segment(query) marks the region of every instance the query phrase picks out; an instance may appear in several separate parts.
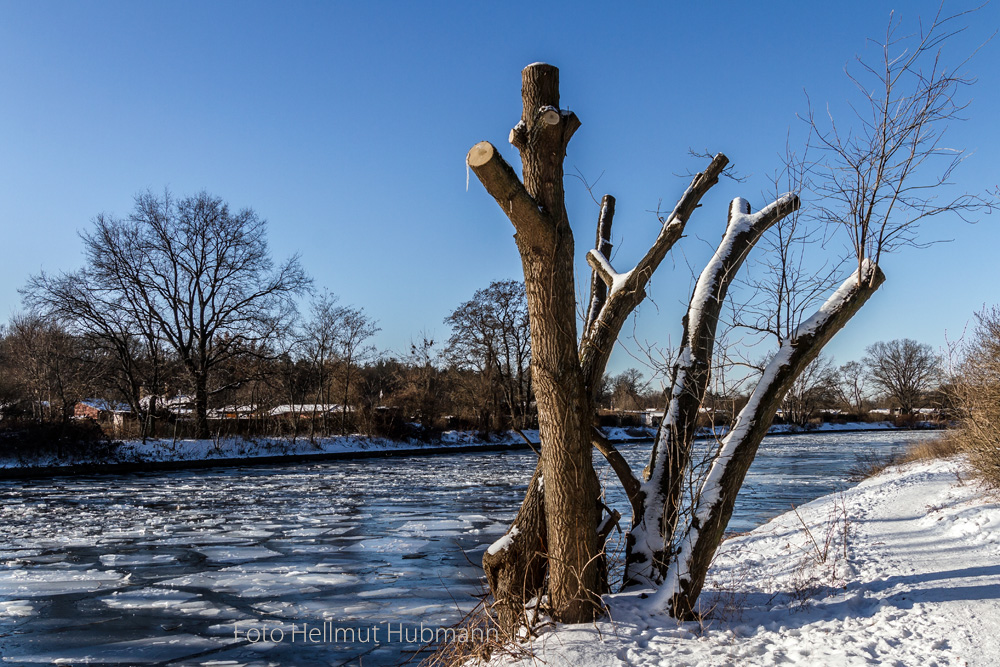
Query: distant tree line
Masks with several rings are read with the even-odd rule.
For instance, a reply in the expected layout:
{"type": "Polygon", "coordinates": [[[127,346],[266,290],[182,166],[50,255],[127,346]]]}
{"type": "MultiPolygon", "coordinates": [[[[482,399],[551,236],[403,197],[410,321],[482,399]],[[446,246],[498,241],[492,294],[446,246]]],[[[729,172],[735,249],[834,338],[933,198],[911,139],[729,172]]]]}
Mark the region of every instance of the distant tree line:
{"type": "MultiPolygon", "coordinates": [[[[266,222],[250,209],[235,211],[219,198],[203,192],[187,198],[142,193],[127,218],[99,215],[82,235],[85,267],[76,271],[31,276],[22,291],[26,309],[0,328],[0,406],[7,420],[69,421],[79,400],[95,399],[124,415],[121,435],[201,437],[230,433],[316,436],[353,432],[392,436],[419,435],[450,427],[487,431],[536,427],[527,298],[522,281],[500,280],[478,290],[444,319],[451,334],[441,343],[422,333],[402,354],[378,350],[370,343],[380,327],[364,309],[340,304],[335,293],[315,290],[296,256],[278,264],[271,258],[265,237],[266,222]]],[[[931,399],[941,364],[928,345],[899,340],[872,344],[863,360],[836,367],[826,356],[815,360],[796,382],[783,403],[784,421],[803,424],[831,407],[861,418],[874,405],[895,407],[908,414],[931,399]]],[[[638,369],[629,368],[616,375],[605,375],[596,399],[606,424],[639,425],[644,411],[663,407],[663,393],[657,373],[647,381],[638,369]]],[[[708,394],[703,423],[726,423],[747,400],[739,388],[708,394]]]]}
{"type": "Polygon", "coordinates": [[[25,309],[0,328],[0,409],[7,425],[17,422],[69,422],[85,398],[104,411],[118,413],[126,435],[205,437],[226,433],[279,433],[310,436],[361,431],[370,434],[403,435],[456,426],[484,431],[534,426],[529,334],[523,283],[502,280],[478,291],[444,320],[452,334],[442,345],[425,336],[403,355],[378,350],[370,343],[380,327],[363,308],[341,305],[333,292],[315,290],[296,256],[276,264],[266,242],[266,223],[252,209],[234,210],[219,198],[203,192],[179,200],[170,194],[140,193],[130,214],[122,218],[101,214],[82,235],[84,264],[80,270],[31,276],[22,291],[25,309]]]}
{"type": "Polygon", "coordinates": [[[864,359],[836,366],[830,357],[822,354],[806,368],[789,390],[782,404],[782,419],[788,423],[803,425],[831,410],[853,419],[863,419],[873,409],[882,410],[883,414],[909,418],[921,411],[937,416],[948,415],[950,404],[940,357],[931,346],[909,339],[897,339],[890,341],[878,341],[867,347],[864,359]]]}

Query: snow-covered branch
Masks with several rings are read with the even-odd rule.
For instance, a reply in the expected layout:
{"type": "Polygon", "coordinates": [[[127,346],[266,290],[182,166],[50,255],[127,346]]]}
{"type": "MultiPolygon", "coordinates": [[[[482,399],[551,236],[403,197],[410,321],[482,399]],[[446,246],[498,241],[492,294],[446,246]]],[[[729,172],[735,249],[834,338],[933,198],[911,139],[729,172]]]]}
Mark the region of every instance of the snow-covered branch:
{"type": "MultiPolygon", "coordinates": [[[[601,255],[605,260],[610,260],[611,251],[613,246],[611,242],[611,232],[614,216],[616,199],[610,195],[604,195],[601,202],[601,207],[596,232],[595,251],[601,255]]],[[[592,272],[590,296],[585,324],[583,331],[585,338],[607,299],[607,285],[601,275],[596,270],[592,272]]]]}
{"type": "Polygon", "coordinates": [[[666,546],[671,543],[677,521],[685,477],[691,458],[691,449],[700,409],[708,384],[719,316],[728,290],[751,249],[770,227],[800,207],[799,198],[793,194],[785,194],[755,214],[750,213],[750,205],[745,199],[737,198],[731,201],[726,231],[717,249],[699,277],[689,303],[681,345],[672,369],[668,402],[651,456],[649,478],[643,486],[640,499],[644,511],[630,533],[626,560],[626,582],[658,579],[657,569],[663,567],[666,546]]]}
{"type": "Polygon", "coordinates": [[[704,583],[705,576],[733,510],[736,497],[759,446],[784,396],[796,379],[827,343],[861,308],[886,279],[876,264],[866,260],[811,317],[797,327],[792,337],[783,343],[767,365],[747,404],[739,414],[729,434],[723,439],[721,449],[700,489],[689,526],[674,549],[674,556],[653,604],[661,608],[667,607],[674,617],[688,617],[704,583]]]}
{"type": "MultiPolygon", "coordinates": [[[[609,265],[600,267],[607,270],[601,277],[606,283],[609,276],[613,280],[609,285],[610,291],[605,302],[598,313],[591,313],[591,325],[584,333],[580,354],[586,385],[592,392],[596,390],[600,378],[604,371],[613,346],[625,321],[646,296],[645,288],[654,272],[675,242],[681,237],[686,223],[704,195],[717,183],[720,175],[728,163],[728,158],[720,153],[715,156],[704,172],[696,174],[669,216],[665,219],[657,238],[645,255],[630,272],[616,274],[609,265]]],[[[600,253],[588,253],[588,263],[592,254],[601,257],[600,253]]]]}
{"type": "Polygon", "coordinates": [[[593,249],[587,252],[586,258],[587,262],[609,288],[613,286],[620,276],[613,268],[610,263],[604,256],[604,255],[595,249],[593,249]]]}

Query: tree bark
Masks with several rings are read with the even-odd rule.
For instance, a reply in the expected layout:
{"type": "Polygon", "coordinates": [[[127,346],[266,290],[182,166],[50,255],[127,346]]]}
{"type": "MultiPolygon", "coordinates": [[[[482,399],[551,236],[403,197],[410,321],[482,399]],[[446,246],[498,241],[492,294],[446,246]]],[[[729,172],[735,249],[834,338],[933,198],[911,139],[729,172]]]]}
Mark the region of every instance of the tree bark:
{"type": "Polygon", "coordinates": [[[532,477],[520,509],[505,537],[489,548],[483,557],[483,565],[489,587],[494,597],[492,613],[500,627],[511,633],[525,623],[525,603],[534,598],[540,598],[544,588],[547,552],[542,473],[539,465],[532,477]]]}
{"type": "MultiPolygon", "coordinates": [[[[545,540],[549,570],[548,591],[553,619],[574,624],[594,619],[598,610],[597,592],[601,589],[598,558],[599,484],[592,465],[590,433],[593,410],[581,371],[577,343],[574,276],[574,241],[564,206],[563,161],[568,142],[580,123],[573,113],[559,111],[558,68],[536,62],[522,70],[522,119],[510,137],[521,144],[523,187],[512,170],[489,143],[483,141],[472,148],[466,162],[512,221],[524,272],[529,312],[532,348],[531,373],[536,392],[542,448],[540,466],[544,480],[545,540]]],[[[508,598],[510,591],[500,591],[500,597],[508,598]]]]}
{"type": "Polygon", "coordinates": [[[730,432],[723,440],[719,455],[713,463],[697,497],[691,522],[678,544],[677,551],[662,586],[657,592],[655,602],[666,607],[674,618],[687,619],[694,615],[694,606],[703,586],[709,566],[721,541],[746,474],[785,394],[798,376],[830,340],[861,308],[886,279],[876,264],[866,261],[812,317],[799,325],[791,339],[782,344],[767,366],[747,405],[740,413],[730,432]]]}
{"type": "Polygon", "coordinates": [[[624,457],[607,438],[598,426],[594,426],[593,445],[606,459],[621,483],[633,511],[633,523],[641,515],[640,494],[640,483],[633,473],[630,465],[624,457]]]}
{"type": "MultiPolygon", "coordinates": [[[[610,240],[616,201],[612,195],[604,195],[601,202],[601,206],[596,233],[595,249],[606,261],[610,262],[613,245],[610,240]]],[[[585,334],[590,331],[607,298],[607,286],[601,275],[594,269],[591,280],[591,295],[584,330],[585,334]]]]}
{"type": "Polygon", "coordinates": [[[588,252],[587,260],[608,286],[608,296],[597,314],[590,313],[591,322],[580,345],[580,357],[585,383],[593,392],[597,390],[614,345],[626,320],[646,296],[645,287],[667,253],[681,236],[689,219],[705,194],[716,184],[729,159],[721,153],[715,156],[704,172],[697,173],[670,215],[666,218],[656,239],[644,256],[630,272],[623,274],[615,273],[605,256],[596,250],[588,252]]]}

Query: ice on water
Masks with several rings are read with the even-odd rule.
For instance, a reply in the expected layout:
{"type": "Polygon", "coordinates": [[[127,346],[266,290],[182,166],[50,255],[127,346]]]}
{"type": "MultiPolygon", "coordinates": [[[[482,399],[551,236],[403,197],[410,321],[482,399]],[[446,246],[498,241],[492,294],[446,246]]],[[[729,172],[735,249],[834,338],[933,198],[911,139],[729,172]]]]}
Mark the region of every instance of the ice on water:
{"type": "MultiPolygon", "coordinates": [[[[488,467],[470,474],[468,457],[353,462],[345,461],[322,465],[162,473],[154,475],[77,477],[31,483],[0,482],[0,519],[6,527],[0,541],[0,626],[17,624],[18,634],[0,633],[0,655],[19,663],[82,662],[166,662],[208,652],[213,662],[253,663],[266,654],[282,664],[297,664],[289,646],[234,646],[233,622],[288,628],[293,623],[456,622],[474,603],[481,573],[469,565],[466,553],[478,547],[483,532],[499,531],[517,503],[519,476],[529,477],[531,460],[490,456],[490,461],[517,464],[488,467]],[[442,477],[453,480],[475,478],[474,486],[439,485],[442,477]],[[483,486],[498,490],[484,499],[483,486]]],[[[324,659],[338,664],[352,658],[348,648],[312,647],[310,659],[327,650],[324,659]]],[[[387,648],[394,663],[407,658],[399,646],[387,648]]]]}
{"type": "MultiPolygon", "coordinates": [[[[354,624],[387,622],[444,625],[456,622],[475,604],[482,573],[478,566],[483,550],[504,534],[520,502],[536,461],[532,452],[336,462],[295,466],[66,478],[32,482],[0,481],[0,628],[16,624],[17,632],[0,632],[0,654],[17,664],[88,661],[137,663],[179,661],[197,654],[199,663],[244,664],[266,661],[295,665],[305,659],[348,664],[361,651],[337,646],[310,647],[308,654],[297,655],[290,645],[250,647],[233,643],[233,622],[289,627],[293,623],[328,621],[354,624]]],[[[822,446],[788,437],[773,451],[761,449],[765,471],[772,456],[772,472],[752,480],[746,506],[758,515],[737,515],[735,523],[759,523],[762,515],[787,511],[790,500],[769,498],[778,489],[821,495],[827,488],[802,476],[795,484],[779,484],[793,457],[814,456],[813,463],[801,467],[818,479],[831,477],[826,455],[845,446],[839,441],[822,446]]],[[[385,646],[364,663],[398,663],[410,656],[405,646],[385,646]]],[[[622,450],[641,470],[649,446],[629,445],[622,450]]],[[[628,502],[611,490],[607,502],[625,511],[628,502]]],[[[854,463],[851,452],[840,456],[846,467],[854,463]]]]}

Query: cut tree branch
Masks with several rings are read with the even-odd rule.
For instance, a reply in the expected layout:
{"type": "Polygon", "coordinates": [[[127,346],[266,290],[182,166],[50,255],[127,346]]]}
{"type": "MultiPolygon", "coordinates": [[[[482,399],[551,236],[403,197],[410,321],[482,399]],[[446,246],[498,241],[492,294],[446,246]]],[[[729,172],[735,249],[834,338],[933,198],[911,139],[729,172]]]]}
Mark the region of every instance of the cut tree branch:
{"type": "MultiPolygon", "coordinates": [[[[594,315],[591,327],[587,330],[581,343],[580,357],[586,386],[591,393],[591,398],[595,396],[615,342],[627,318],[645,297],[645,288],[650,278],[674,243],[680,238],[688,220],[702,198],[717,182],[728,161],[726,156],[718,153],[704,172],[697,173],[670,215],[664,221],[656,240],[619,288],[610,293],[599,312],[594,315]]],[[[588,253],[588,262],[592,254],[601,253],[588,253]]]]}
{"type": "MultiPolygon", "coordinates": [[[[601,202],[601,210],[598,218],[595,249],[604,259],[610,262],[611,251],[613,246],[610,240],[616,200],[612,195],[604,195],[601,202]]],[[[607,285],[602,277],[595,270],[592,275],[589,305],[584,330],[585,338],[592,328],[593,323],[607,299],[607,285]]]]}
{"type": "Polygon", "coordinates": [[[596,250],[589,250],[586,256],[587,262],[608,289],[613,286],[616,280],[620,275],[614,270],[609,261],[605,258],[603,254],[596,250]]]}
{"type": "Polygon", "coordinates": [[[501,157],[492,144],[485,141],[476,144],[468,153],[466,162],[470,169],[474,172],[490,195],[494,198],[511,221],[518,233],[527,232],[528,236],[544,235],[551,238],[553,234],[553,226],[547,215],[541,211],[538,204],[527,191],[510,165],[501,157]]]}

